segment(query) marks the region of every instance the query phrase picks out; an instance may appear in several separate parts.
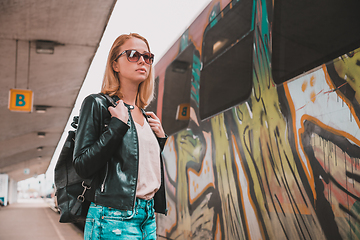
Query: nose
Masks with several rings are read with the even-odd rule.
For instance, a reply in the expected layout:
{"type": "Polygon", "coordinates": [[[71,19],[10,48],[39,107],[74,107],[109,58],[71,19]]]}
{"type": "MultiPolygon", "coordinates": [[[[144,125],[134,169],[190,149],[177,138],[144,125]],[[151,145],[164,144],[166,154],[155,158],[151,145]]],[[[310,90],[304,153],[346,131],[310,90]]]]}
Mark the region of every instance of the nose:
{"type": "Polygon", "coordinates": [[[139,63],[145,64],[145,61],[143,57],[144,56],[140,56],[139,61],[138,59],[138,64],[141,64],[139,63]]]}

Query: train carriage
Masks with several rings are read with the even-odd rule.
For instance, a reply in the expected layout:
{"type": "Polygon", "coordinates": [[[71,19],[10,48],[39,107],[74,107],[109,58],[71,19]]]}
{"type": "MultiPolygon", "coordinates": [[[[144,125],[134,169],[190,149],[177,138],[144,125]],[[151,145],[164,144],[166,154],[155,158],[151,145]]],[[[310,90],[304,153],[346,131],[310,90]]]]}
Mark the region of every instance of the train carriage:
{"type": "Polygon", "coordinates": [[[158,239],[360,239],[360,165],[360,18],[358,14],[360,4],[359,0],[306,0],[302,1],[284,0],[214,0],[203,11],[156,65],[156,83],[155,100],[147,107],[158,114],[169,137],[163,153],[168,209],[167,216],[157,215],[158,239]]]}

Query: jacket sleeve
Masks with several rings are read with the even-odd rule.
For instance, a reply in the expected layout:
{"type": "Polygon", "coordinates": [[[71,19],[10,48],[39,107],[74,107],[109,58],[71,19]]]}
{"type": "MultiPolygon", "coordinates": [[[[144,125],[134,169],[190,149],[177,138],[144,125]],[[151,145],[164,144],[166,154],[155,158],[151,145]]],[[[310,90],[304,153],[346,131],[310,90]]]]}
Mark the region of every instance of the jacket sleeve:
{"type": "Polygon", "coordinates": [[[103,132],[104,127],[102,122],[104,118],[103,114],[104,106],[102,107],[99,98],[94,98],[91,94],[83,101],[80,113],[78,127],[76,133],[73,161],[74,168],[79,176],[84,178],[88,178],[105,166],[107,162],[111,158],[129,127],[129,126],[117,118],[111,118],[111,119],[105,131],[103,132]]]}

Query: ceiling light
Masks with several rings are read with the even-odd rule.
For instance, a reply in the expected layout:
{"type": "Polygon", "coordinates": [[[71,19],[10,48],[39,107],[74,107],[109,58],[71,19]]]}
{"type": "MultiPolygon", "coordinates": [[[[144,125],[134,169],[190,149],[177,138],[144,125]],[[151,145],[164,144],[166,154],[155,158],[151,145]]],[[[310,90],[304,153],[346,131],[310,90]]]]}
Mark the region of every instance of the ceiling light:
{"type": "Polygon", "coordinates": [[[55,42],[51,41],[36,40],[36,53],[41,54],[53,54],[54,52],[55,42]]]}
{"type": "Polygon", "coordinates": [[[43,149],[43,147],[41,146],[37,148],[37,151],[42,151],[43,149]]]}
{"type": "Polygon", "coordinates": [[[49,109],[50,107],[51,106],[40,105],[36,105],[35,107],[35,111],[38,113],[45,113],[48,107],[49,109]]]}
{"type": "Polygon", "coordinates": [[[46,133],[44,132],[38,132],[38,137],[41,138],[45,138],[46,133]]]}

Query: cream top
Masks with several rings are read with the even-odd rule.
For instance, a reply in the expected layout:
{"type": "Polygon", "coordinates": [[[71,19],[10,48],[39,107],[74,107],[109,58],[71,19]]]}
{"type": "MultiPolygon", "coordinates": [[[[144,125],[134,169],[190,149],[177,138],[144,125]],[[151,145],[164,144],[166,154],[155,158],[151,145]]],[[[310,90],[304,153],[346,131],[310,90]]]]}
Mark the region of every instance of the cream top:
{"type": "Polygon", "coordinates": [[[151,129],[149,124],[145,119],[143,126],[135,122],[135,124],[138,136],[139,148],[139,165],[137,187],[136,193],[136,197],[148,200],[152,198],[160,187],[161,183],[160,157],[160,148],[157,140],[155,135],[151,129]]]}

